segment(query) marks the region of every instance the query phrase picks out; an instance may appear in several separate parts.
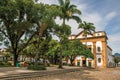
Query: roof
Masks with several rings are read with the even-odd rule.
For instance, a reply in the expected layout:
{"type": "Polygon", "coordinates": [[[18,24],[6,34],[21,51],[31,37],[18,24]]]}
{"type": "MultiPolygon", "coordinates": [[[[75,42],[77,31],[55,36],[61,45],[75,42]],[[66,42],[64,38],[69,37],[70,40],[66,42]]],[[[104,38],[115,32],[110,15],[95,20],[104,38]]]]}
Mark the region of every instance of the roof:
{"type": "Polygon", "coordinates": [[[112,52],[112,48],[109,48],[111,47],[107,45],[107,46],[112,52]]]}
{"type": "MultiPolygon", "coordinates": [[[[106,34],[101,36],[105,36],[107,40],[108,38],[105,31],[96,31],[98,32],[94,32],[93,35],[90,36],[97,37],[101,37],[99,36],[92,36],[95,35],[97,33],[102,33],[106,34]]],[[[82,34],[84,32],[82,31],[80,32],[76,35],[75,34],[69,35],[71,36],[75,36],[75,38],[82,34]]],[[[88,36],[87,38],[89,38],[88,36]]]]}

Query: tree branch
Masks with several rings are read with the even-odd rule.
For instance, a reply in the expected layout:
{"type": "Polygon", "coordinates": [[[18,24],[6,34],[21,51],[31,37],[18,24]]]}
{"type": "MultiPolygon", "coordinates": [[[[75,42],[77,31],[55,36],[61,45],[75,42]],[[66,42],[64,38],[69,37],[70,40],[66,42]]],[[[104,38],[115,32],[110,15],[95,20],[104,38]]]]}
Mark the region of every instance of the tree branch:
{"type": "Polygon", "coordinates": [[[29,43],[32,39],[36,33],[36,31],[29,39],[25,44],[24,43],[22,48],[18,50],[18,53],[20,53],[23,49],[27,47],[29,43]]]}
{"type": "Polygon", "coordinates": [[[0,31],[3,35],[4,34],[5,37],[9,37],[8,36],[4,31],[0,29],[0,31]]]}

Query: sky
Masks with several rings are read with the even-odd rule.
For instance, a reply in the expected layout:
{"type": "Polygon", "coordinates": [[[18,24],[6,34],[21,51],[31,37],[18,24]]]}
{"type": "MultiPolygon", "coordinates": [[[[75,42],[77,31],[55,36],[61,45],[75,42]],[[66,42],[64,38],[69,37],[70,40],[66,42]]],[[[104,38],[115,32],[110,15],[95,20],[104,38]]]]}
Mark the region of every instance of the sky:
{"type": "MultiPolygon", "coordinates": [[[[71,4],[75,4],[77,7],[82,13],[83,14],[79,17],[83,20],[81,21],[85,21],[94,23],[95,27],[96,27],[96,31],[105,31],[108,37],[108,45],[112,48],[113,52],[113,54],[117,52],[119,52],[120,54],[120,0],[70,0],[71,2],[71,4]]],[[[80,32],[80,31],[81,30],[77,29],[78,25],[75,20],[70,20],[70,21],[66,23],[69,24],[72,28],[71,27],[72,33],[72,34],[76,34],[80,32]]],[[[47,4],[58,4],[58,0],[40,0],[40,2],[47,4]]],[[[56,19],[56,22],[60,23],[62,22],[58,19],[56,19]]]]}

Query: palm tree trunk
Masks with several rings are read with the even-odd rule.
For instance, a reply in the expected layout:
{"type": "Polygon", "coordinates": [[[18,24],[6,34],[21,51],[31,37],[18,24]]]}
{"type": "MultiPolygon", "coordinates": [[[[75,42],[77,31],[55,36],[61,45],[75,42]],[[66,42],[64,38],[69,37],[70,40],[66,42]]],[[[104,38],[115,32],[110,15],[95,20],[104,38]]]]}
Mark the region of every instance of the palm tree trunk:
{"type": "MultiPolygon", "coordinates": [[[[87,34],[85,34],[85,44],[87,47],[87,34]]],[[[85,60],[86,62],[86,58],[85,56],[85,60]]],[[[86,67],[86,64],[85,65],[86,67]]]]}
{"type": "Polygon", "coordinates": [[[85,44],[87,47],[87,35],[85,33],[85,44]]]}
{"type": "MultiPolygon", "coordinates": [[[[63,68],[62,59],[62,47],[61,45],[60,51],[60,58],[59,62],[60,60],[59,64],[59,68],[63,68]]],[[[65,24],[65,18],[63,18],[63,27],[65,24]]],[[[62,46],[62,41],[60,39],[60,42],[62,46]]]]}

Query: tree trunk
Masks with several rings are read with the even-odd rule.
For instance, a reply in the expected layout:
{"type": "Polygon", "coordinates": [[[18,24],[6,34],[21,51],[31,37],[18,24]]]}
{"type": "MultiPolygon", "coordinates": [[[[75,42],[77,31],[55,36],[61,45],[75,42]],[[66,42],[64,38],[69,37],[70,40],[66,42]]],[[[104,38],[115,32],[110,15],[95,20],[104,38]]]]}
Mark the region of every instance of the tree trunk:
{"type": "Polygon", "coordinates": [[[71,58],[70,59],[71,66],[74,66],[73,61],[75,60],[71,58]]]}
{"type": "Polygon", "coordinates": [[[57,64],[58,58],[58,56],[56,54],[54,57],[54,64],[57,64]]]}
{"type": "Polygon", "coordinates": [[[16,65],[18,61],[18,55],[15,51],[14,53],[14,66],[17,67],[17,65],[16,65]]]}
{"type": "MultiPolygon", "coordinates": [[[[59,68],[63,68],[62,65],[62,48],[61,46],[60,53],[60,57],[59,64],[59,68]]],[[[65,25],[65,16],[63,19],[63,25],[65,25]]],[[[62,45],[62,41],[60,40],[61,45],[62,45]]]]}
{"type": "Polygon", "coordinates": [[[64,68],[62,66],[62,47],[60,50],[60,57],[59,64],[59,68],[62,68],[60,69],[64,68]]]}

